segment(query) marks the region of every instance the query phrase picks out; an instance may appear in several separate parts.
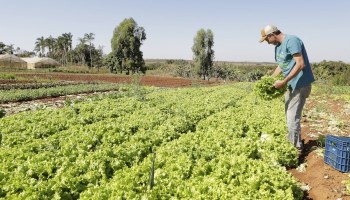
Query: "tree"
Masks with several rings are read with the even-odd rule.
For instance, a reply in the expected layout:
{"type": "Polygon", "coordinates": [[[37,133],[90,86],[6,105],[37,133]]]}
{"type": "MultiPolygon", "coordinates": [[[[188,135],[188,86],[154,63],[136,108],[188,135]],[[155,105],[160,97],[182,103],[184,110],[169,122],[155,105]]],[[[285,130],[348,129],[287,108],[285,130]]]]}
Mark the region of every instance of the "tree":
{"type": "Polygon", "coordinates": [[[45,39],[45,44],[47,48],[48,46],[48,56],[54,58],[53,56],[54,52],[53,53],[57,40],[58,39],[54,38],[50,35],[49,37],[45,39]]]}
{"type": "Polygon", "coordinates": [[[203,76],[203,80],[208,79],[209,81],[209,76],[211,72],[213,64],[214,56],[214,51],[212,48],[214,44],[214,40],[213,39],[214,37],[212,32],[209,28],[206,32],[204,29],[200,29],[197,33],[195,38],[194,39],[194,43],[192,49],[194,56],[195,65],[197,68],[199,76],[203,76]]]}
{"type": "Polygon", "coordinates": [[[35,43],[35,47],[34,51],[39,52],[39,57],[41,57],[45,55],[46,39],[42,36],[38,38],[37,38],[35,43]]]}
{"type": "Polygon", "coordinates": [[[56,39],[53,46],[53,51],[51,56],[53,56],[53,58],[60,59],[60,61],[63,65],[67,65],[68,63],[68,53],[71,51],[72,47],[72,37],[73,37],[71,33],[64,33],[56,39]]]}
{"type": "Polygon", "coordinates": [[[3,54],[5,46],[7,46],[2,42],[0,42],[0,54],[3,54]]]}
{"type": "Polygon", "coordinates": [[[11,54],[13,54],[14,50],[15,50],[14,45],[15,44],[8,44],[10,45],[5,45],[5,49],[4,49],[6,53],[11,54]]]}
{"type": "Polygon", "coordinates": [[[143,27],[139,27],[133,18],[124,19],[115,29],[111,41],[111,46],[112,50],[111,54],[112,60],[116,60],[113,66],[108,66],[112,69],[109,71],[116,72],[118,69],[121,73],[125,70],[128,75],[131,70],[132,74],[140,71],[145,73],[145,64],[143,58],[143,54],[140,49],[142,42],[146,39],[146,35],[145,31],[143,27]]]}
{"type": "Polygon", "coordinates": [[[91,67],[93,66],[92,61],[92,55],[91,53],[92,49],[91,51],[92,46],[92,42],[95,38],[94,37],[94,33],[85,33],[84,37],[85,41],[89,43],[90,60],[90,67],[91,67]]]}
{"type": "Polygon", "coordinates": [[[84,67],[85,63],[85,57],[84,48],[86,44],[85,45],[86,41],[85,38],[78,38],[79,43],[76,48],[76,50],[80,58],[81,62],[81,63],[84,67]]]}
{"type": "Polygon", "coordinates": [[[63,38],[63,48],[65,64],[67,64],[67,63],[72,61],[71,57],[68,61],[69,56],[68,55],[69,53],[72,49],[72,40],[73,36],[70,32],[68,33],[63,33],[61,37],[63,38]]]}
{"type": "Polygon", "coordinates": [[[65,41],[63,37],[62,36],[58,36],[60,37],[57,37],[56,42],[54,46],[53,56],[58,60],[59,60],[60,63],[64,65],[66,64],[65,53],[64,54],[65,45],[65,41]]]}
{"type": "Polygon", "coordinates": [[[104,57],[103,61],[103,65],[108,67],[111,73],[117,73],[118,71],[115,66],[118,66],[117,61],[118,63],[117,57],[113,55],[113,52],[110,53],[104,57]]]}
{"type": "MultiPolygon", "coordinates": [[[[73,36],[70,32],[68,33],[64,33],[56,38],[54,38],[50,35],[48,38],[40,37],[36,39],[35,46],[35,50],[39,56],[47,56],[54,59],[58,61],[63,65],[72,64],[79,64],[85,66],[86,62],[89,68],[94,67],[100,68],[103,64],[102,60],[103,52],[103,47],[95,48],[92,42],[94,39],[94,34],[92,33],[84,34],[84,37],[78,39],[79,42],[73,50],[72,44],[72,40],[73,36]]],[[[6,45],[0,42],[0,53],[8,49],[6,45]],[[2,45],[5,47],[1,50],[2,45]]],[[[29,55],[30,51],[25,54],[29,55]]]]}
{"type": "Polygon", "coordinates": [[[79,43],[77,45],[74,50],[71,51],[71,54],[73,58],[73,62],[83,65],[84,67],[85,63],[87,63],[89,68],[93,67],[97,67],[99,71],[99,69],[102,65],[102,59],[103,51],[103,47],[101,46],[97,49],[92,45],[90,46],[86,44],[85,45],[86,41],[84,38],[77,38],[79,39],[79,43]]]}
{"type": "Polygon", "coordinates": [[[95,62],[94,66],[98,67],[97,68],[98,73],[101,66],[102,68],[103,64],[103,48],[104,48],[101,44],[96,51],[96,54],[94,58],[94,62],[95,62]]]}

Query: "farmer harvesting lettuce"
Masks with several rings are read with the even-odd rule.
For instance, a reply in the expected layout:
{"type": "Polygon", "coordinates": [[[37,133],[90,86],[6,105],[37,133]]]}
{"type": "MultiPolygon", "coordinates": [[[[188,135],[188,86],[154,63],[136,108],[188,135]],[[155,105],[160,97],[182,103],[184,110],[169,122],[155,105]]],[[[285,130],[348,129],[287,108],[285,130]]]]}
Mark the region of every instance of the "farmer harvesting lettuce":
{"type": "Polygon", "coordinates": [[[278,65],[272,76],[276,76],[282,73],[284,78],[281,80],[277,80],[272,84],[275,88],[279,89],[287,86],[287,90],[285,94],[285,110],[288,129],[288,139],[298,150],[302,151],[304,147],[301,137],[301,127],[300,125],[302,110],[305,104],[306,98],[310,95],[311,89],[311,83],[315,80],[313,75],[304,44],[301,39],[295,36],[282,33],[275,25],[266,25],[261,31],[261,36],[260,43],[265,41],[269,44],[275,45],[275,59],[278,65]]]}

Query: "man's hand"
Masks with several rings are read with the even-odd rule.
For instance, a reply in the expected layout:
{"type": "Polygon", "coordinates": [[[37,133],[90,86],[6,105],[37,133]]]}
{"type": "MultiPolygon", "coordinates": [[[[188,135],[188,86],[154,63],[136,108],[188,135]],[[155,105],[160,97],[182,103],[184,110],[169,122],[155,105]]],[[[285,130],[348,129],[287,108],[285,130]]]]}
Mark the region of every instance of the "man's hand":
{"type": "Polygon", "coordinates": [[[283,80],[279,80],[275,81],[276,82],[272,85],[276,88],[279,89],[286,85],[286,82],[283,80]]]}

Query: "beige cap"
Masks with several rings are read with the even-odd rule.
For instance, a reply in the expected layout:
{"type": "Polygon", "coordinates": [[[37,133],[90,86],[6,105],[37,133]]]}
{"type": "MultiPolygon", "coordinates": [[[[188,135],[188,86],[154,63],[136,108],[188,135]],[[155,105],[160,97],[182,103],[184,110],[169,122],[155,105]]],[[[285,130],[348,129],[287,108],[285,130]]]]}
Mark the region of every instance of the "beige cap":
{"type": "Polygon", "coordinates": [[[262,42],[266,40],[267,35],[268,35],[276,31],[278,31],[278,28],[276,26],[272,25],[268,25],[266,26],[262,29],[261,30],[261,40],[260,38],[259,42],[262,42]]]}

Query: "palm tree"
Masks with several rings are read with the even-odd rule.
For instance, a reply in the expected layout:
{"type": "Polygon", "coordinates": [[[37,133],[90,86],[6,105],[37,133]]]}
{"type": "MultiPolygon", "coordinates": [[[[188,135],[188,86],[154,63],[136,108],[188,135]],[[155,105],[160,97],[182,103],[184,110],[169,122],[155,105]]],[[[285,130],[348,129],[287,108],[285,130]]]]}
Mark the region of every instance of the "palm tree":
{"type": "Polygon", "coordinates": [[[38,38],[37,38],[35,43],[35,47],[34,51],[40,52],[39,53],[39,57],[42,57],[45,53],[46,41],[44,37],[43,36],[38,38]]]}
{"type": "MultiPolygon", "coordinates": [[[[68,57],[68,53],[72,50],[72,39],[73,35],[69,32],[70,33],[66,33],[62,34],[64,45],[64,51],[66,59],[66,62],[68,62],[67,57],[68,57]]],[[[69,61],[73,60],[71,59],[71,57],[69,61]]]]}
{"type": "Polygon", "coordinates": [[[49,37],[45,39],[45,43],[48,48],[49,52],[48,51],[48,55],[53,56],[53,51],[56,41],[57,40],[50,35],[49,37]]]}
{"type": "Polygon", "coordinates": [[[78,38],[79,44],[78,44],[76,49],[78,50],[78,54],[80,54],[80,58],[82,62],[83,67],[85,64],[85,56],[84,49],[86,41],[85,38],[78,38]]]}
{"type": "Polygon", "coordinates": [[[88,43],[89,41],[89,45],[90,59],[90,67],[92,67],[92,63],[93,59],[92,60],[92,55],[91,51],[92,53],[91,47],[92,49],[92,42],[95,38],[94,37],[94,33],[85,33],[84,38],[88,43]]]}
{"type": "Polygon", "coordinates": [[[68,52],[71,50],[72,46],[72,37],[73,37],[71,33],[65,33],[63,34],[57,38],[55,48],[56,46],[55,53],[56,55],[61,57],[62,63],[62,64],[67,65],[68,61],[68,52]]]}
{"type": "Polygon", "coordinates": [[[56,40],[56,42],[54,46],[54,55],[58,57],[60,57],[60,62],[64,65],[66,65],[65,48],[65,41],[63,37],[64,36],[59,36],[56,40]]]}

